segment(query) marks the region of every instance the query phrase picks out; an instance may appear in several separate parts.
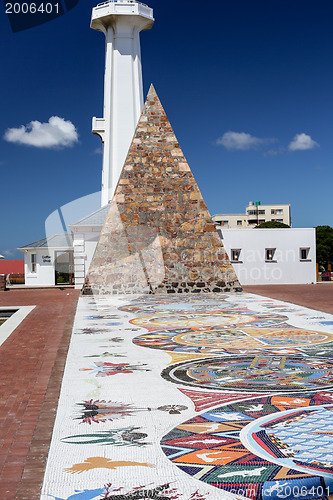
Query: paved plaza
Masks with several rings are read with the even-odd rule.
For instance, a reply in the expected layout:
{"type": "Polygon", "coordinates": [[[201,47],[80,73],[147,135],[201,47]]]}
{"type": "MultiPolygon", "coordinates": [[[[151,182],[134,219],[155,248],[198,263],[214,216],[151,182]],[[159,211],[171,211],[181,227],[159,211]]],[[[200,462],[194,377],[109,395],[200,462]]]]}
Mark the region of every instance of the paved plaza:
{"type": "Polygon", "coordinates": [[[58,289],[38,290],[25,290],[12,290],[0,293],[0,306],[36,306],[0,347],[0,360],[2,369],[0,373],[0,391],[3,408],[0,418],[1,459],[0,496],[9,500],[15,499],[30,500],[39,498],[41,485],[55,416],[64,366],[66,358],[79,291],[73,290],[63,291],[58,289]]]}
{"type": "MultiPolygon", "coordinates": [[[[332,460],[330,411],[333,392],[330,346],[333,333],[332,316],[316,310],[333,303],[333,288],[329,283],[316,286],[276,287],[274,292],[283,295],[283,302],[248,293],[236,294],[143,296],[110,298],[80,297],[73,330],[72,329],[78,295],[76,290],[13,290],[0,294],[0,305],[36,305],[1,347],[2,371],[0,375],[4,410],[1,418],[2,462],[0,492],[4,498],[27,500],[40,498],[42,485],[42,499],[165,498],[193,499],[244,498],[326,498],[331,488],[332,460]],[[301,304],[307,301],[311,287],[313,310],[285,302],[291,299],[301,304]],[[69,341],[70,345],[58,410],[57,405],[69,341]],[[44,481],[45,468],[56,411],[57,415],[44,481]]],[[[257,287],[256,292],[269,294],[270,290],[257,287]]]]}
{"type": "Polygon", "coordinates": [[[326,498],[332,490],[333,409],[333,319],[331,315],[247,293],[237,294],[204,294],[123,296],[115,297],[81,297],[78,304],[41,496],[41,500],[153,498],[193,500],[227,498],[326,498]]]}

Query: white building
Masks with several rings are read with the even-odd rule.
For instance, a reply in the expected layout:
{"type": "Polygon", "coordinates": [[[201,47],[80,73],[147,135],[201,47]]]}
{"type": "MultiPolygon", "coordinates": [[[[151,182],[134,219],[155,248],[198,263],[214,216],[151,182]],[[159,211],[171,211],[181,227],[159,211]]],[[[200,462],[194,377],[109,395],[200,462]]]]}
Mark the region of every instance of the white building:
{"type": "Polygon", "coordinates": [[[234,268],[241,285],[278,284],[304,284],[316,282],[316,252],[315,229],[309,228],[249,229],[226,229],[222,228],[218,230],[225,248],[234,268]]]}
{"type": "MultiPolygon", "coordinates": [[[[304,284],[316,282],[316,251],[315,228],[265,229],[235,229],[217,228],[241,285],[268,284],[304,284]]],[[[103,224],[107,214],[108,206],[105,206],[69,226],[73,234],[58,235],[21,247],[25,257],[25,266],[26,286],[47,286],[67,284],[73,283],[74,274],[75,288],[81,289],[96,247],[103,224]]]]}
{"type": "Polygon", "coordinates": [[[105,57],[104,102],[103,118],[93,118],[92,129],[93,133],[101,137],[103,144],[103,162],[101,200],[101,206],[105,205],[111,200],[130,146],[135,129],[143,107],[143,91],[140,40],[140,32],[151,28],[154,22],[153,10],[146,5],[135,0],[111,0],[97,5],[92,11],[91,28],[103,32],[105,36],[106,48],[105,57]]]}
{"type": "Polygon", "coordinates": [[[217,227],[230,228],[235,228],[242,229],[240,228],[254,227],[264,222],[275,221],[283,223],[291,226],[291,215],[290,204],[280,204],[262,205],[260,201],[254,202],[250,201],[248,206],[246,207],[245,214],[217,214],[212,217],[217,227]]]}
{"type": "Polygon", "coordinates": [[[24,254],[25,266],[25,285],[31,287],[38,287],[60,285],[72,285],[74,281],[73,252],[73,239],[71,234],[61,234],[45,238],[19,248],[24,254]]]}
{"type": "Polygon", "coordinates": [[[84,283],[85,277],[89,269],[90,264],[108,211],[109,205],[107,205],[69,226],[72,232],[73,238],[74,263],[75,281],[75,288],[81,289],[84,283]]]}
{"type": "Polygon", "coordinates": [[[84,283],[84,280],[89,268],[107,213],[109,205],[107,205],[74,223],[69,226],[73,234],[65,234],[55,235],[18,248],[24,253],[25,267],[25,284],[28,286],[44,286],[71,285],[75,284],[75,289],[81,289],[84,283]]]}

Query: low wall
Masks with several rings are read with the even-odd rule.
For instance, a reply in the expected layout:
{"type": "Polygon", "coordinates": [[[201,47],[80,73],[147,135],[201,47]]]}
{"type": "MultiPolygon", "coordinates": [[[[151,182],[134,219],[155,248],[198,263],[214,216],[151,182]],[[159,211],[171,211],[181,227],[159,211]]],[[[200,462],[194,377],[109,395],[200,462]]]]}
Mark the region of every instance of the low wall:
{"type": "Polygon", "coordinates": [[[9,280],[10,284],[25,284],[25,275],[21,273],[20,274],[16,274],[12,273],[14,274],[9,274],[9,280]]]}
{"type": "Polygon", "coordinates": [[[6,287],[6,275],[4,274],[0,274],[0,291],[5,291],[6,287]]]}

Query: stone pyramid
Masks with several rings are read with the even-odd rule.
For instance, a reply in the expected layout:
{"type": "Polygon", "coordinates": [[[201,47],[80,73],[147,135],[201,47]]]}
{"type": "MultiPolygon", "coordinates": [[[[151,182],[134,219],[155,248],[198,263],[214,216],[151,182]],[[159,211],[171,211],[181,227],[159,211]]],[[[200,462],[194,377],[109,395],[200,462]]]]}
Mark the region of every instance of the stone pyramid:
{"type": "Polygon", "coordinates": [[[82,293],[87,294],[106,294],[169,293],[241,291],[236,275],[225,251],[195,180],[153,86],[151,86],[140,118],[101,233],[90,267],[82,293]]]}

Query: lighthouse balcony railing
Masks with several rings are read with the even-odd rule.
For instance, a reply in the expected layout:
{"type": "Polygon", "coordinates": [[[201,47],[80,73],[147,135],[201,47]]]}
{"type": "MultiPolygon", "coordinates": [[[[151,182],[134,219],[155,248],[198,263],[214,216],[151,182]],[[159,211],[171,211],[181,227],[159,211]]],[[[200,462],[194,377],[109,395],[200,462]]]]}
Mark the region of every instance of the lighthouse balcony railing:
{"type": "Polygon", "coordinates": [[[108,1],[101,3],[100,3],[95,7],[97,8],[104,7],[109,4],[111,3],[130,4],[138,4],[145,7],[147,7],[149,6],[141,2],[139,2],[135,0],[108,0],[108,1]]]}

